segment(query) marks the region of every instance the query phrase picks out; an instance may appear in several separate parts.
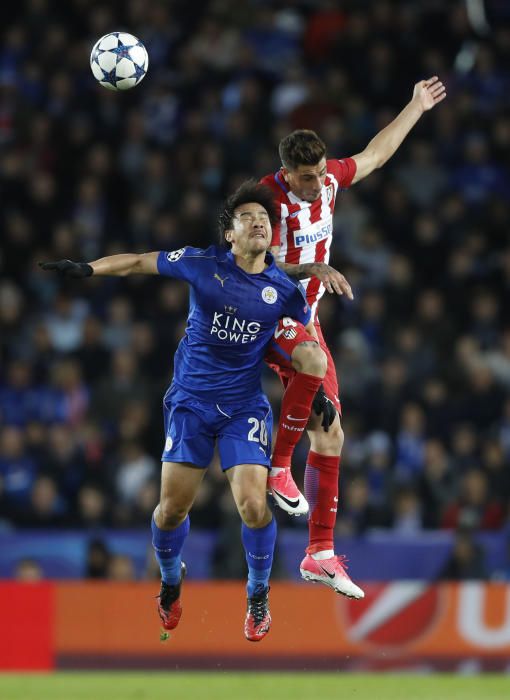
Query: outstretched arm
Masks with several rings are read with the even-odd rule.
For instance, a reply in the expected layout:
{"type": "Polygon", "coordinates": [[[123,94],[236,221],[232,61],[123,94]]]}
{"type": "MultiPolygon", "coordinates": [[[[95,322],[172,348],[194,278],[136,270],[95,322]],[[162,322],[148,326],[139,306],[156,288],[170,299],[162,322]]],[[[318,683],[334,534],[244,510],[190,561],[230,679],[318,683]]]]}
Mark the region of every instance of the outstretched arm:
{"type": "Polygon", "coordinates": [[[142,254],[120,254],[102,258],[90,263],[94,275],[107,275],[126,276],[132,274],[158,274],[157,259],[160,252],[151,252],[142,254]]]}
{"type": "Polygon", "coordinates": [[[353,184],[364,178],[389,160],[399,147],[407,135],[421,117],[424,112],[431,109],[446,97],[446,88],[436,75],[434,77],[418,82],[414,87],[413,95],[411,100],[391,123],[383,129],[373,138],[362,152],[353,156],[356,163],[356,173],[352,181],[353,184]]]}
{"type": "Polygon", "coordinates": [[[143,254],[121,254],[104,257],[90,263],[78,262],[67,260],[39,263],[40,267],[45,270],[55,270],[63,276],[73,278],[78,278],[87,277],[93,275],[103,275],[126,276],[132,274],[158,274],[157,261],[159,253],[157,251],[143,254]]]}

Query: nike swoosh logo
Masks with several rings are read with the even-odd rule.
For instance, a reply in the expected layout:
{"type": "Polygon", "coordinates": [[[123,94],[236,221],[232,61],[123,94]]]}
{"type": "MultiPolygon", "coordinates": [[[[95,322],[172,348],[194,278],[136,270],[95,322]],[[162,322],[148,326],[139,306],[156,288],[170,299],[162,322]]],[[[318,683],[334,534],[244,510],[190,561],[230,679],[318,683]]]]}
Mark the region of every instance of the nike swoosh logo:
{"type": "Polygon", "coordinates": [[[293,417],[288,414],[286,415],[287,419],[293,421],[304,421],[308,419],[306,418],[297,418],[293,417]]]}
{"type": "Polygon", "coordinates": [[[275,494],[285,502],[288,506],[292,508],[296,508],[299,504],[299,499],[295,500],[292,500],[288,499],[279,492],[274,489],[273,488],[273,493],[275,494]]]}
{"type": "Polygon", "coordinates": [[[320,568],[329,578],[333,579],[335,578],[335,574],[333,572],[333,574],[326,570],[324,567],[320,566],[320,568]]]}

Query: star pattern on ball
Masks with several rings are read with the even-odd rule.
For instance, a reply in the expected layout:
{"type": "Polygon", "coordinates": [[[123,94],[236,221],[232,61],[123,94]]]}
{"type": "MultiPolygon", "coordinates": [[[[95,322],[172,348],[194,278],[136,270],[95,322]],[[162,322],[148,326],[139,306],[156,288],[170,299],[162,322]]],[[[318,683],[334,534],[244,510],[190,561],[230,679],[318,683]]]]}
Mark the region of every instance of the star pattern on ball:
{"type": "Polygon", "coordinates": [[[101,68],[103,72],[103,77],[104,75],[102,82],[106,82],[112,85],[112,86],[116,87],[117,77],[116,73],[116,69],[115,67],[109,72],[108,72],[101,68]]]}
{"type": "Polygon", "coordinates": [[[111,87],[117,90],[127,90],[140,82],[147,73],[148,61],[147,51],[143,43],[138,38],[127,33],[113,32],[99,39],[93,49],[90,60],[92,71],[97,80],[105,87],[111,87]],[[103,54],[108,54],[102,59],[103,54]],[[119,68],[121,75],[117,72],[119,68]]]}
{"type": "Polygon", "coordinates": [[[131,60],[130,54],[130,50],[135,45],[124,45],[119,39],[119,46],[115,48],[110,49],[111,53],[117,54],[117,63],[123,58],[127,58],[131,60]]]}
{"type": "Polygon", "coordinates": [[[137,81],[141,79],[145,74],[145,70],[140,66],[137,64],[133,62],[134,70],[135,68],[135,73],[133,77],[135,77],[137,81]]]}

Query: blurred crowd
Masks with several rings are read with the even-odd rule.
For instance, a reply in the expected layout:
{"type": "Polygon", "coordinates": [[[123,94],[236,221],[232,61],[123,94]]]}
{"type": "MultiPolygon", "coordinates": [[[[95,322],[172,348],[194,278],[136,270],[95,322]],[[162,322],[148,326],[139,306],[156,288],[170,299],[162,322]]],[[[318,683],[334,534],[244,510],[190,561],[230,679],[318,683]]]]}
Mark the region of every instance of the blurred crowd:
{"type": "MultiPolygon", "coordinates": [[[[390,163],[338,198],[332,260],[354,287],[354,302],[328,296],[322,300],[320,319],[338,365],[346,438],[342,463],[338,535],[357,535],[377,526],[411,534],[428,528],[498,530],[510,523],[510,170],[510,27],[510,6],[497,0],[485,3],[485,16],[471,16],[465,2],[316,1],[212,0],[198,5],[177,0],[112,2],[28,0],[5,7],[0,56],[0,522],[3,527],[147,527],[158,496],[163,429],[161,399],[172,373],[172,356],[184,330],[188,291],[181,283],[155,277],[103,278],[64,282],[38,268],[37,261],[65,258],[87,261],[106,254],[209,245],[215,238],[216,217],[221,200],[247,177],[260,177],[278,168],[277,144],[292,128],[313,127],[327,143],[330,157],[356,154],[409,101],[415,81],[437,74],[447,86],[448,100],[424,116],[390,163]],[[136,90],[112,94],[95,83],[89,68],[89,51],[99,36],[113,30],[128,30],[144,41],[151,57],[148,75],[136,90]]],[[[224,479],[216,467],[208,477],[192,515],[193,528],[220,528],[227,549],[233,509],[224,479]]],[[[264,384],[277,412],[281,388],[268,370],[264,384]]],[[[297,482],[302,479],[306,446],[304,440],[294,457],[297,482]]],[[[298,523],[278,514],[284,526],[301,527],[298,523]]]]}

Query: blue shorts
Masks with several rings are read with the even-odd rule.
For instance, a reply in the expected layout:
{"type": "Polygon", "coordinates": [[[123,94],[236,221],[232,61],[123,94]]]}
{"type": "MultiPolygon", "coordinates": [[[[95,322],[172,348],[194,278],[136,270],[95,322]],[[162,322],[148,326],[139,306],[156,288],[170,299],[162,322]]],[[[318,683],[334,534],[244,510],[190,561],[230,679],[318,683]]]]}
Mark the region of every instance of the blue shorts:
{"type": "Polygon", "coordinates": [[[216,441],[218,446],[221,467],[223,471],[240,464],[259,464],[270,468],[272,424],[272,411],[267,398],[262,394],[247,402],[232,404],[215,404],[191,398],[174,386],[170,386],[163,400],[164,420],[166,441],[162,456],[162,462],[186,462],[206,469],[212,460],[216,441]]]}

